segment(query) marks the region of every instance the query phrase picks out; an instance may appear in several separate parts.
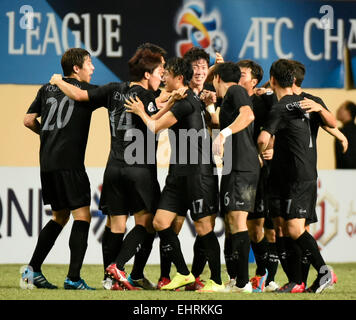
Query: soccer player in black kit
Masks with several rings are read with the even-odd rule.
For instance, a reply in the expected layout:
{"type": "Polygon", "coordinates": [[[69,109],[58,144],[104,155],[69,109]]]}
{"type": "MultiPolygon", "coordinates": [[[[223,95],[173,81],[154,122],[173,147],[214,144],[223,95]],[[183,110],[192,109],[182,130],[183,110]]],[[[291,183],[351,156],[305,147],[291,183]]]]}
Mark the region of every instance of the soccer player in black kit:
{"type": "MultiPolygon", "coordinates": [[[[279,286],[273,281],[278,267],[278,258],[275,246],[275,234],[272,220],[269,215],[268,196],[268,180],[270,161],[273,155],[273,147],[271,144],[268,149],[262,154],[264,160],[259,179],[256,196],[255,208],[254,212],[249,212],[247,224],[252,248],[255,258],[257,267],[255,276],[250,279],[252,284],[253,292],[274,291],[279,286]]],[[[254,123],[254,141],[257,147],[257,139],[263,125],[266,120],[271,107],[262,97],[255,94],[255,89],[263,77],[263,70],[259,64],[252,60],[240,60],[237,63],[241,71],[240,85],[245,88],[252,101],[255,118],[254,123]]]]}
{"type": "MultiPolygon", "coordinates": [[[[64,289],[71,289],[92,290],[80,276],[80,272],[87,247],[88,232],[91,218],[89,208],[91,200],[90,183],[84,167],[84,158],[92,112],[97,108],[92,104],[76,102],[69,98],[57,87],[50,84],[46,84],[40,88],[36,98],[28,110],[24,121],[25,125],[40,136],[40,168],[43,200],[45,204],[50,204],[52,209],[53,217],[40,232],[37,244],[28,268],[22,275],[22,281],[33,284],[39,288],[55,289],[57,287],[46,280],[41,271],[41,265],[50,251],[62,229],[72,213],[74,220],[69,241],[69,245],[71,254],[68,275],[64,282],[64,289]],[[38,122],[37,117],[41,117],[41,123],[38,122]]],[[[63,55],[61,61],[63,72],[65,77],[63,81],[87,90],[87,89],[95,87],[89,84],[94,68],[91,62],[90,54],[86,50],[79,48],[73,48],[66,51],[63,55]]]]}
{"type": "Polygon", "coordinates": [[[220,247],[216,236],[213,230],[215,216],[218,209],[218,181],[214,171],[213,160],[211,152],[211,139],[206,126],[204,115],[205,111],[198,96],[192,90],[187,88],[193,73],[191,64],[180,58],[172,58],[165,66],[166,72],[164,77],[167,91],[176,90],[183,87],[187,89],[187,97],[175,103],[171,109],[157,121],[153,120],[144,110],[141,102],[131,99],[125,106],[141,117],[151,131],[158,132],[163,129],[169,128],[170,145],[172,150],[169,171],[154,220],[154,226],[160,237],[162,249],[168,257],[176,266],[177,272],[171,282],[162,286],[160,290],[173,290],[195,281],[195,277],[189,271],[186,265],[177,235],[172,228],[172,223],[177,215],[185,216],[189,208],[201,244],[208,261],[211,272],[211,278],[199,292],[216,292],[223,291],[224,287],[221,281],[220,266],[220,247]]]}
{"type": "Polygon", "coordinates": [[[213,72],[213,84],[216,91],[217,97],[222,97],[223,101],[220,108],[219,120],[221,133],[214,139],[213,148],[215,154],[223,157],[223,168],[220,191],[220,199],[222,214],[227,215],[231,242],[231,252],[237,258],[235,263],[236,273],[236,282],[231,291],[252,293],[252,286],[249,281],[248,264],[250,242],[247,225],[248,212],[254,212],[256,191],[260,170],[260,164],[257,149],[253,139],[253,124],[254,118],[252,103],[247,91],[242,87],[238,85],[241,73],[239,66],[235,63],[227,62],[215,65],[213,72]]]}
{"type": "MultiPolygon", "coordinates": [[[[210,58],[208,53],[203,49],[199,47],[193,47],[184,54],[183,59],[193,67],[193,76],[189,83],[190,88],[202,101],[204,107],[207,106],[214,101],[215,93],[205,89],[205,83],[207,78],[210,58]]],[[[200,241],[200,237],[196,237],[193,247],[193,253],[194,253],[191,271],[195,278],[195,282],[185,287],[186,291],[193,291],[201,289],[205,286],[200,279],[200,276],[204,269],[206,262],[206,258],[200,241]]],[[[168,260],[160,245],[160,253],[161,261],[160,266],[161,272],[157,287],[158,289],[164,285],[168,284],[171,280],[170,277],[171,261],[168,260]]],[[[178,213],[172,225],[173,230],[178,234],[179,234],[185,220],[186,214],[181,215],[178,213]]],[[[210,115],[212,117],[216,116],[215,113],[214,105],[212,105],[213,111],[206,108],[210,115]]],[[[213,123],[213,119],[210,119],[209,124],[213,123]]]]}
{"type": "MultiPolygon", "coordinates": [[[[300,103],[302,110],[303,108],[308,115],[309,119],[312,142],[315,146],[319,127],[321,127],[327,132],[338,140],[339,140],[341,145],[345,146],[345,140],[347,145],[347,139],[336,127],[337,124],[336,119],[332,113],[328,109],[322,99],[318,97],[305,92],[301,87],[306,72],[305,67],[301,62],[294,60],[289,61],[294,65],[295,75],[295,80],[292,87],[293,93],[303,98],[303,99],[300,103]]],[[[310,263],[308,256],[308,252],[302,252],[301,261],[301,268],[302,282],[304,282],[307,288],[307,281],[310,263]]],[[[309,225],[317,221],[316,211],[310,218],[306,220],[306,230],[309,231],[309,225]]],[[[333,284],[337,282],[337,277],[333,271],[331,271],[332,275],[333,284]]],[[[316,166],[317,150],[315,147],[315,164],[316,166]]]]}
{"type": "MultiPolygon", "coordinates": [[[[308,251],[311,263],[318,273],[317,278],[307,291],[319,293],[332,284],[332,274],[322,258],[315,240],[305,229],[305,222],[314,216],[317,195],[316,178],[317,178],[315,148],[310,127],[309,117],[300,106],[301,97],[293,94],[292,86],[295,79],[295,67],[289,60],[281,59],[272,64],[270,71],[270,84],[278,99],[278,103],[273,106],[265,126],[258,139],[260,152],[264,151],[272,135],[275,135],[274,154],[271,169],[272,194],[280,212],[280,216],[274,218],[277,240],[280,234],[280,229],[285,229],[290,239],[290,250],[301,251],[308,251]]],[[[293,272],[289,272],[289,282],[278,291],[283,292],[304,292],[306,286],[300,279],[290,279],[297,274],[293,272]]]]}
{"type": "MultiPolygon", "coordinates": [[[[131,83],[111,83],[93,90],[82,91],[72,86],[67,85],[57,78],[53,77],[53,81],[70,96],[75,99],[91,101],[99,105],[103,104],[108,108],[111,133],[111,148],[109,158],[104,175],[103,187],[99,207],[104,213],[110,215],[110,231],[107,227],[104,233],[105,244],[103,244],[104,268],[125,289],[134,290],[136,286],[154,290],[153,284],[143,276],[143,269],[150,254],[155,233],[152,226],[153,217],[160,195],[160,191],[156,171],[156,137],[148,130],[138,116],[125,112],[124,103],[125,98],[132,97],[138,97],[144,102],[146,113],[159,117],[167,111],[165,107],[158,111],[155,101],[156,97],[154,93],[159,87],[163,70],[162,61],[162,53],[158,50],[153,50],[146,45],[138,49],[129,62],[131,83]],[[124,270],[124,264],[141,248],[137,254],[132,272],[131,279],[127,279],[124,270]],[[123,240],[128,214],[134,215],[136,225],[123,240]]],[[[108,284],[109,288],[121,290],[116,285],[112,287],[108,284]]]]}

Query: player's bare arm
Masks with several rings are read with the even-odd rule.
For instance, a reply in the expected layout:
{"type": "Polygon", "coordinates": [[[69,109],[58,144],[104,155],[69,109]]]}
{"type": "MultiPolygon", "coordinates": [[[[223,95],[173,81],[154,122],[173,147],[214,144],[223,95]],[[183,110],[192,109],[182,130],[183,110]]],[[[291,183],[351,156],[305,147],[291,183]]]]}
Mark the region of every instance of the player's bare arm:
{"type": "Polygon", "coordinates": [[[301,108],[304,109],[308,113],[314,112],[318,112],[320,115],[325,125],[331,128],[333,128],[337,127],[337,123],[336,119],[331,112],[330,112],[321,105],[314,101],[310,99],[306,98],[303,99],[305,100],[300,101],[301,108]]]}
{"type": "Polygon", "coordinates": [[[35,133],[38,134],[40,134],[40,124],[36,117],[40,116],[36,113],[29,113],[31,114],[26,114],[24,118],[24,125],[35,133]]]}
{"type": "Polygon", "coordinates": [[[342,152],[345,154],[348,148],[348,140],[344,134],[337,128],[330,128],[326,126],[322,126],[323,129],[331,135],[335,137],[342,146],[342,152]]]}
{"type": "Polygon", "coordinates": [[[168,128],[175,124],[177,120],[171,111],[166,112],[158,118],[154,118],[163,110],[161,110],[156,114],[151,117],[145,112],[144,106],[141,100],[137,96],[135,100],[130,96],[130,100],[126,100],[125,106],[127,108],[126,112],[134,113],[140,117],[146,125],[150,131],[156,133],[160,131],[168,128]]]}
{"type": "Polygon", "coordinates": [[[204,102],[207,107],[206,106],[206,111],[210,113],[211,119],[211,127],[214,128],[218,128],[219,126],[219,122],[218,113],[216,109],[215,111],[215,104],[217,100],[215,92],[207,90],[204,89],[200,96],[200,99],[204,102]]]}
{"type": "Polygon", "coordinates": [[[265,160],[272,160],[274,152],[274,142],[275,138],[273,135],[270,139],[266,149],[261,153],[262,158],[265,160]]]}
{"type": "Polygon", "coordinates": [[[89,98],[87,90],[83,90],[75,86],[64,81],[61,74],[53,74],[49,82],[53,85],[57,85],[62,92],[70,98],[76,101],[89,101],[89,98]]]}
{"type": "Polygon", "coordinates": [[[232,134],[234,134],[243,130],[251,124],[255,120],[254,114],[250,106],[242,106],[239,110],[239,114],[234,121],[234,122],[220,132],[220,133],[215,139],[213,143],[213,153],[221,157],[223,154],[223,146],[227,137],[232,134]]]}
{"type": "Polygon", "coordinates": [[[262,154],[267,148],[269,144],[271,138],[271,134],[268,132],[264,130],[262,130],[258,137],[257,141],[259,153],[262,154]]]}

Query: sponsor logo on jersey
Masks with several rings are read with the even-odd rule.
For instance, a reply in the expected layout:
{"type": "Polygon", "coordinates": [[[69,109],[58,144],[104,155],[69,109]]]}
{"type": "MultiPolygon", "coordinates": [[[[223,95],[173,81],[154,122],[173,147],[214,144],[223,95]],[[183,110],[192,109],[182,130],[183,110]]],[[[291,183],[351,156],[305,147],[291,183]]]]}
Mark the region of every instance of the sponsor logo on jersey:
{"type": "Polygon", "coordinates": [[[157,109],[153,102],[150,102],[148,106],[149,107],[147,107],[149,112],[153,112],[157,110],[157,109]]]}

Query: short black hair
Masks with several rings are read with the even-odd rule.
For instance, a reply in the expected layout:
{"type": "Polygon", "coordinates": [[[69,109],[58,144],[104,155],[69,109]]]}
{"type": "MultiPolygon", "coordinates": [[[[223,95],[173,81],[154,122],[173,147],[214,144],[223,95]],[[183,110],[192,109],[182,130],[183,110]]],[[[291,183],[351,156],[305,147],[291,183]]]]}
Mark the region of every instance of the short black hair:
{"type": "Polygon", "coordinates": [[[356,107],[355,103],[351,102],[352,101],[347,101],[345,104],[345,109],[349,112],[352,119],[354,121],[356,117],[356,107]]]}
{"type": "Polygon", "coordinates": [[[292,86],[294,82],[295,74],[295,68],[294,66],[289,60],[285,59],[280,59],[272,63],[270,70],[270,77],[274,76],[274,78],[278,83],[281,88],[293,87],[292,86]]]}
{"type": "Polygon", "coordinates": [[[293,65],[294,65],[295,71],[295,85],[299,87],[301,87],[302,83],[303,82],[306,70],[304,64],[301,63],[301,62],[294,60],[290,60],[293,65]]]}
{"type": "Polygon", "coordinates": [[[254,61],[249,59],[244,59],[246,60],[241,60],[237,62],[238,66],[241,68],[250,68],[251,70],[252,79],[256,79],[257,80],[257,84],[256,85],[262,80],[264,73],[263,69],[262,68],[259,64],[254,61]]]}
{"type": "Polygon", "coordinates": [[[183,84],[188,86],[193,75],[193,70],[191,64],[184,60],[183,58],[173,57],[168,60],[164,66],[167,71],[172,72],[173,76],[175,77],[181,75],[183,76],[183,84]]]}
{"type": "Polygon", "coordinates": [[[82,69],[86,56],[90,57],[90,53],[86,50],[82,48],[71,48],[67,50],[66,50],[61,59],[61,64],[64,76],[68,77],[72,75],[74,71],[73,68],[75,65],[82,69]]]}
{"type": "Polygon", "coordinates": [[[183,59],[185,59],[190,64],[198,60],[203,59],[207,62],[207,63],[209,67],[210,58],[209,54],[203,49],[199,47],[193,47],[190,49],[184,54],[183,59]]]}
{"type": "Polygon", "coordinates": [[[212,69],[213,76],[219,75],[221,79],[225,82],[233,82],[238,83],[240,79],[241,75],[240,67],[239,67],[237,63],[231,62],[223,62],[225,63],[220,63],[215,65],[213,71],[212,69]]]}
{"type": "Polygon", "coordinates": [[[167,54],[167,51],[161,47],[155,44],[151,44],[153,43],[145,42],[147,43],[144,43],[139,46],[138,47],[136,51],[147,49],[153,52],[154,53],[158,53],[164,57],[165,58],[167,54]]]}

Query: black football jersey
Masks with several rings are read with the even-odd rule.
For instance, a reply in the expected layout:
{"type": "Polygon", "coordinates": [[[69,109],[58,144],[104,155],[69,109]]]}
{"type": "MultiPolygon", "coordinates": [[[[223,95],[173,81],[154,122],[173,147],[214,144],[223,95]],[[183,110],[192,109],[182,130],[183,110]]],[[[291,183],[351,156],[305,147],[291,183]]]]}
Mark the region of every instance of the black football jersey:
{"type": "Polygon", "coordinates": [[[156,95],[153,91],[147,90],[141,86],[137,85],[130,87],[129,82],[111,83],[88,91],[89,100],[97,104],[105,106],[108,110],[111,136],[111,146],[109,158],[109,163],[116,163],[126,166],[155,166],[156,160],[156,147],[157,149],[156,137],[146,126],[139,116],[126,112],[125,103],[126,99],[138,97],[144,104],[146,113],[150,116],[158,112],[155,102],[156,95]]]}
{"type": "MultiPolygon", "coordinates": [[[[228,137],[225,142],[224,155],[224,166],[226,166],[226,161],[232,161],[232,170],[242,171],[259,172],[259,167],[258,152],[253,138],[254,132],[254,124],[253,122],[243,130],[228,137]],[[227,149],[229,145],[233,146],[231,150],[227,149]]],[[[238,116],[240,107],[245,106],[250,106],[253,111],[253,107],[252,102],[246,90],[242,87],[238,85],[232,85],[227,91],[223,99],[219,114],[220,128],[222,130],[227,127],[232,123],[233,123],[238,116]]]]}
{"type": "Polygon", "coordinates": [[[186,98],[176,102],[170,110],[178,121],[169,130],[169,137],[171,148],[171,155],[169,173],[176,175],[188,175],[196,173],[209,174],[213,174],[213,166],[212,143],[205,119],[205,106],[194,92],[188,88],[186,98]]]}
{"type": "Polygon", "coordinates": [[[310,122],[310,114],[307,114],[300,106],[299,102],[303,97],[296,95],[285,95],[278,103],[273,106],[268,118],[268,120],[264,130],[275,136],[274,155],[272,162],[271,175],[282,175],[284,179],[291,182],[300,181],[308,181],[317,179],[316,160],[316,145],[313,139],[310,122]]]}
{"type": "Polygon", "coordinates": [[[253,94],[254,95],[250,96],[253,106],[253,110],[255,118],[254,123],[254,128],[253,139],[256,145],[257,145],[257,139],[267,119],[269,111],[271,110],[271,106],[266,103],[260,96],[253,94]]]}
{"type": "MultiPolygon", "coordinates": [[[[26,113],[36,113],[41,117],[40,134],[40,163],[41,171],[69,170],[74,169],[84,169],[84,160],[91,118],[92,112],[97,108],[94,104],[82,102],[77,102],[69,98],[56,86],[49,84],[45,84],[39,90],[35,99],[26,113]]],[[[72,78],[64,78],[65,81],[84,90],[96,87],[85,82],[81,82],[72,78]]]]}

